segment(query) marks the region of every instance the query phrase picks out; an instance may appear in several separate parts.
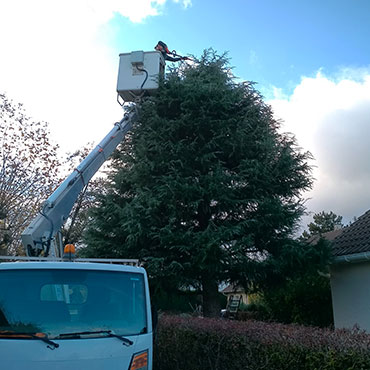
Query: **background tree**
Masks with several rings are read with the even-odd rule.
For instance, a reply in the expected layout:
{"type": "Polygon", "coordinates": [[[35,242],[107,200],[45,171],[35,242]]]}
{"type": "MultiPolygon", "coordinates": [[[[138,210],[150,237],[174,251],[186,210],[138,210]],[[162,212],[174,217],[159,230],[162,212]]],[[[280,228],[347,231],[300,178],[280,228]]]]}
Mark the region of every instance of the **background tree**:
{"type": "Polygon", "coordinates": [[[289,259],[294,256],[294,261],[285,261],[281,263],[290,269],[284,272],[285,279],[281,281],[268,284],[264,286],[257,305],[252,305],[249,309],[258,313],[257,318],[262,312],[262,318],[269,320],[286,323],[295,323],[313,326],[328,327],[333,326],[333,315],[329,273],[328,268],[331,256],[330,242],[324,239],[320,239],[316,244],[307,244],[300,242],[300,248],[294,253],[290,253],[289,259]]]}
{"type": "Polygon", "coordinates": [[[308,224],[308,231],[304,231],[302,235],[306,239],[314,235],[321,235],[324,233],[335,230],[336,227],[342,227],[344,226],[342,222],[342,216],[334,214],[332,211],[328,212],[323,211],[318,213],[314,214],[313,218],[313,222],[308,224]]]}
{"type": "Polygon", "coordinates": [[[181,70],[173,69],[165,81],[161,81],[158,93],[155,97],[147,100],[140,107],[140,123],[134,127],[131,141],[121,147],[113,162],[109,193],[99,198],[99,206],[93,211],[93,221],[86,235],[88,245],[87,254],[105,257],[138,257],[143,260],[153,282],[168,288],[193,285],[201,288],[203,297],[203,312],[205,316],[219,316],[218,285],[221,281],[231,280],[256,283],[274,272],[274,262],[282,252],[289,250],[291,233],[303,211],[301,192],[311,187],[310,167],[307,163],[310,154],[300,152],[293,137],[279,132],[279,123],[274,119],[270,107],[266,105],[252,83],[236,83],[225,58],[208,49],[196,65],[181,70]]]}
{"type": "Polygon", "coordinates": [[[48,123],[34,121],[26,115],[21,104],[15,104],[4,95],[0,93],[0,228],[0,242],[2,254],[13,253],[20,247],[20,234],[39,210],[42,203],[52,191],[59,181],[58,173],[59,163],[57,156],[58,146],[51,143],[49,139],[48,123]]]}
{"type": "MultiPolygon", "coordinates": [[[[320,236],[326,232],[334,230],[336,226],[342,226],[342,217],[330,212],[321,211],[313,216],[313,221],[307,225],[309,232],[305,231],[299,239],[301,246],[295,255],[295,262],[292,261],[288,264],[295,267],[285,274],[286,279],[278,284],[265,286],[263,290],[262,299],[260,300],[261,306],[251,307],[253,309],[257,308],[260,312],[262,311],[269,320],[279,321],[286,323],[296,323],[308,325],[323,326],[333,326],[333,317],[331,293],[329,272],[328,268],[331,257],[331,249],[330,242],[322,238],[318,239],[308,239],[316,234],[320,236]]],[[[292,254],[288,257],[292,259],[292,254]]]]}

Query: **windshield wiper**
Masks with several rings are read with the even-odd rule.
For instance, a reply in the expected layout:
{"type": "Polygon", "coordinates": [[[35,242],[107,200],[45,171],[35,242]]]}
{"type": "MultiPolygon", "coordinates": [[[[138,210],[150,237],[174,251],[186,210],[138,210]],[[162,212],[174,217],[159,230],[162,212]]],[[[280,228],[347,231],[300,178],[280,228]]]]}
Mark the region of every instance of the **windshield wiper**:
{"type": "Polygon", "coordinates": [[[49,345],[47,347],[53,350],[59,347],[59,344],[54,342],[48,338],[46,334],[44,333],[29,333],[25,332],[7,331],[0,331],[0,338],[4,338],[35,339],[40,340],[49,345]]]}
{"type": "Polygon", "coordinates": [[[123,345],[130,346],[131,346],[134,342],[127,338],[117,334],[113,333],[112,330],[101,330],[99,331],[87,331],[81,332],[63,333],[58,335],[58,338],[63,339],[70,339],[77,338],[79,339],[84,337],[85,336],[89,336],[97,334],[106,334],[106,337],[112,337],[120,339],[123,343],[123,345]]]}

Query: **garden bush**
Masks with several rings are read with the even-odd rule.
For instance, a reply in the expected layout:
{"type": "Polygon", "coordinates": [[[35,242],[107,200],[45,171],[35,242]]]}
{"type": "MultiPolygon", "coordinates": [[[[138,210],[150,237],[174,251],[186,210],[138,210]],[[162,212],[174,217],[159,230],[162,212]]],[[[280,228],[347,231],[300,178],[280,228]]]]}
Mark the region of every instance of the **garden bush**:
{"type": "Polygon", "coordinates": [[[235,370],[239,369],[256,370],[359,370],[370,369],[370,335],[364,333],[357,330],[332,330],[309,327],[252,321],[243,322],[217,319],[195,318],[172,316],[162,316],[159,322],[158,333],[155,343],[154,370],[235,370]]]}
{"type": "Polygon", "coordinates": [[[300,277],[290,280],[283,286],[267,290],[262,294],[259,302],[260,306],[258,312],[265,315],[261,318],[284,323],[293,323],[323,327],[333,327],[333,314],[330,284],[330,278],[318,275],[316,271],[315,273],[307,273],[300,277]]]}
{"type": "MultiPolygon", "coordinates": [[[[202,297],[200,291],[191,291],[171,290],[167,292],[164,290],[159,290],[151,294],[152,300],[157,310],[164,312],[173,314],[182,313],[193,313],[196,308],[202,304],[202,297]]],[[[226,307],[226,297],[220,293],[218,294],[220,307],[226,307]]]]}

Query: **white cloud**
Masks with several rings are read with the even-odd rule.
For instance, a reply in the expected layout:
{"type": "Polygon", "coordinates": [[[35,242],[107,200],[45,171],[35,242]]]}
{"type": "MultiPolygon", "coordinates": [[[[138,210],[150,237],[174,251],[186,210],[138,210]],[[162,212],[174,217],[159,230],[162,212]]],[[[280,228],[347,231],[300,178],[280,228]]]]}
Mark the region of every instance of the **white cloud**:
{"type": "Polygon", "coordinates": [[[347,68],[342,70],[335,78],[326,76],[320,70],[315,77],[304,77],[291,95],[286,97],[278,88],[274,90],[275,98],[269,102],[272,106],[276,117],[284,120],[282,130],[292,132],[296,135],[299,145],[313,154],[315,158],[315,166],[314,175],[316,179],[313,190],[306,196],[312,199],[307,203],[309,210],[315,213],[323,210],[327,211],[331,210],[338,214],[343,215],[346,222],[370,209],[370,69],[355,70],[347,68]]]}
{"type": "Polygon", "coordinates": [[[192,6],[192,0],[172,0],[176,3],[181,3],[182,5],[185,9],[191,6],[192,6]]]}
{"type": "Polygon", "coordinates": [[[105,21],[109,20],[112,17],[114,12],[118,13],[123,16],[129,18],[133,22],[142,22],[146,18],[150,16],[156,16],[160,14],[163,7],[167,0],[137,0],[133,1],[111,0],[89,0],[89,4],[95,15],[105,21]]]}
{"type": "MultiPolygon", "coordinates": [[[[51,0],[0,0],[0,32],[1,36],[0,59],[0,92],[6,92],[9,97],[23,103],[28,113],[36,119],[50,122],[51,128],[55,141],[61,143],[63,150],[73,150],[89,141],[98,142],[111,127],[113,123],[121,118],[122,112],[116,101],[116,94],[115,90],[118,67],[118,54],[109,47],[107,22],[117,13],[135,22],[140,22],[150,16],[160,15],[167,0],[65,0],[61,1],[51,0]]],[[[182,6],[190,6],[190,1],[181,1],[182,6]]]]}

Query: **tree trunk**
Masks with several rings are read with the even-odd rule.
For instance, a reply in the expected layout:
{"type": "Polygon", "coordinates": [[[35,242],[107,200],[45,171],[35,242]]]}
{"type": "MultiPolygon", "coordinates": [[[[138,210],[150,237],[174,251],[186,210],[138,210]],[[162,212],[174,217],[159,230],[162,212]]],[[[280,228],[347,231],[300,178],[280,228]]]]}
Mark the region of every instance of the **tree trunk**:
{"type": "Polygon", "coordinates": [[[219,299],[218,294],[218,285],[215,281],[208,277],[203,277],[202,282],[203,309],[203,313],[204,317],[219,317],[221,308],[219,299]]]}

